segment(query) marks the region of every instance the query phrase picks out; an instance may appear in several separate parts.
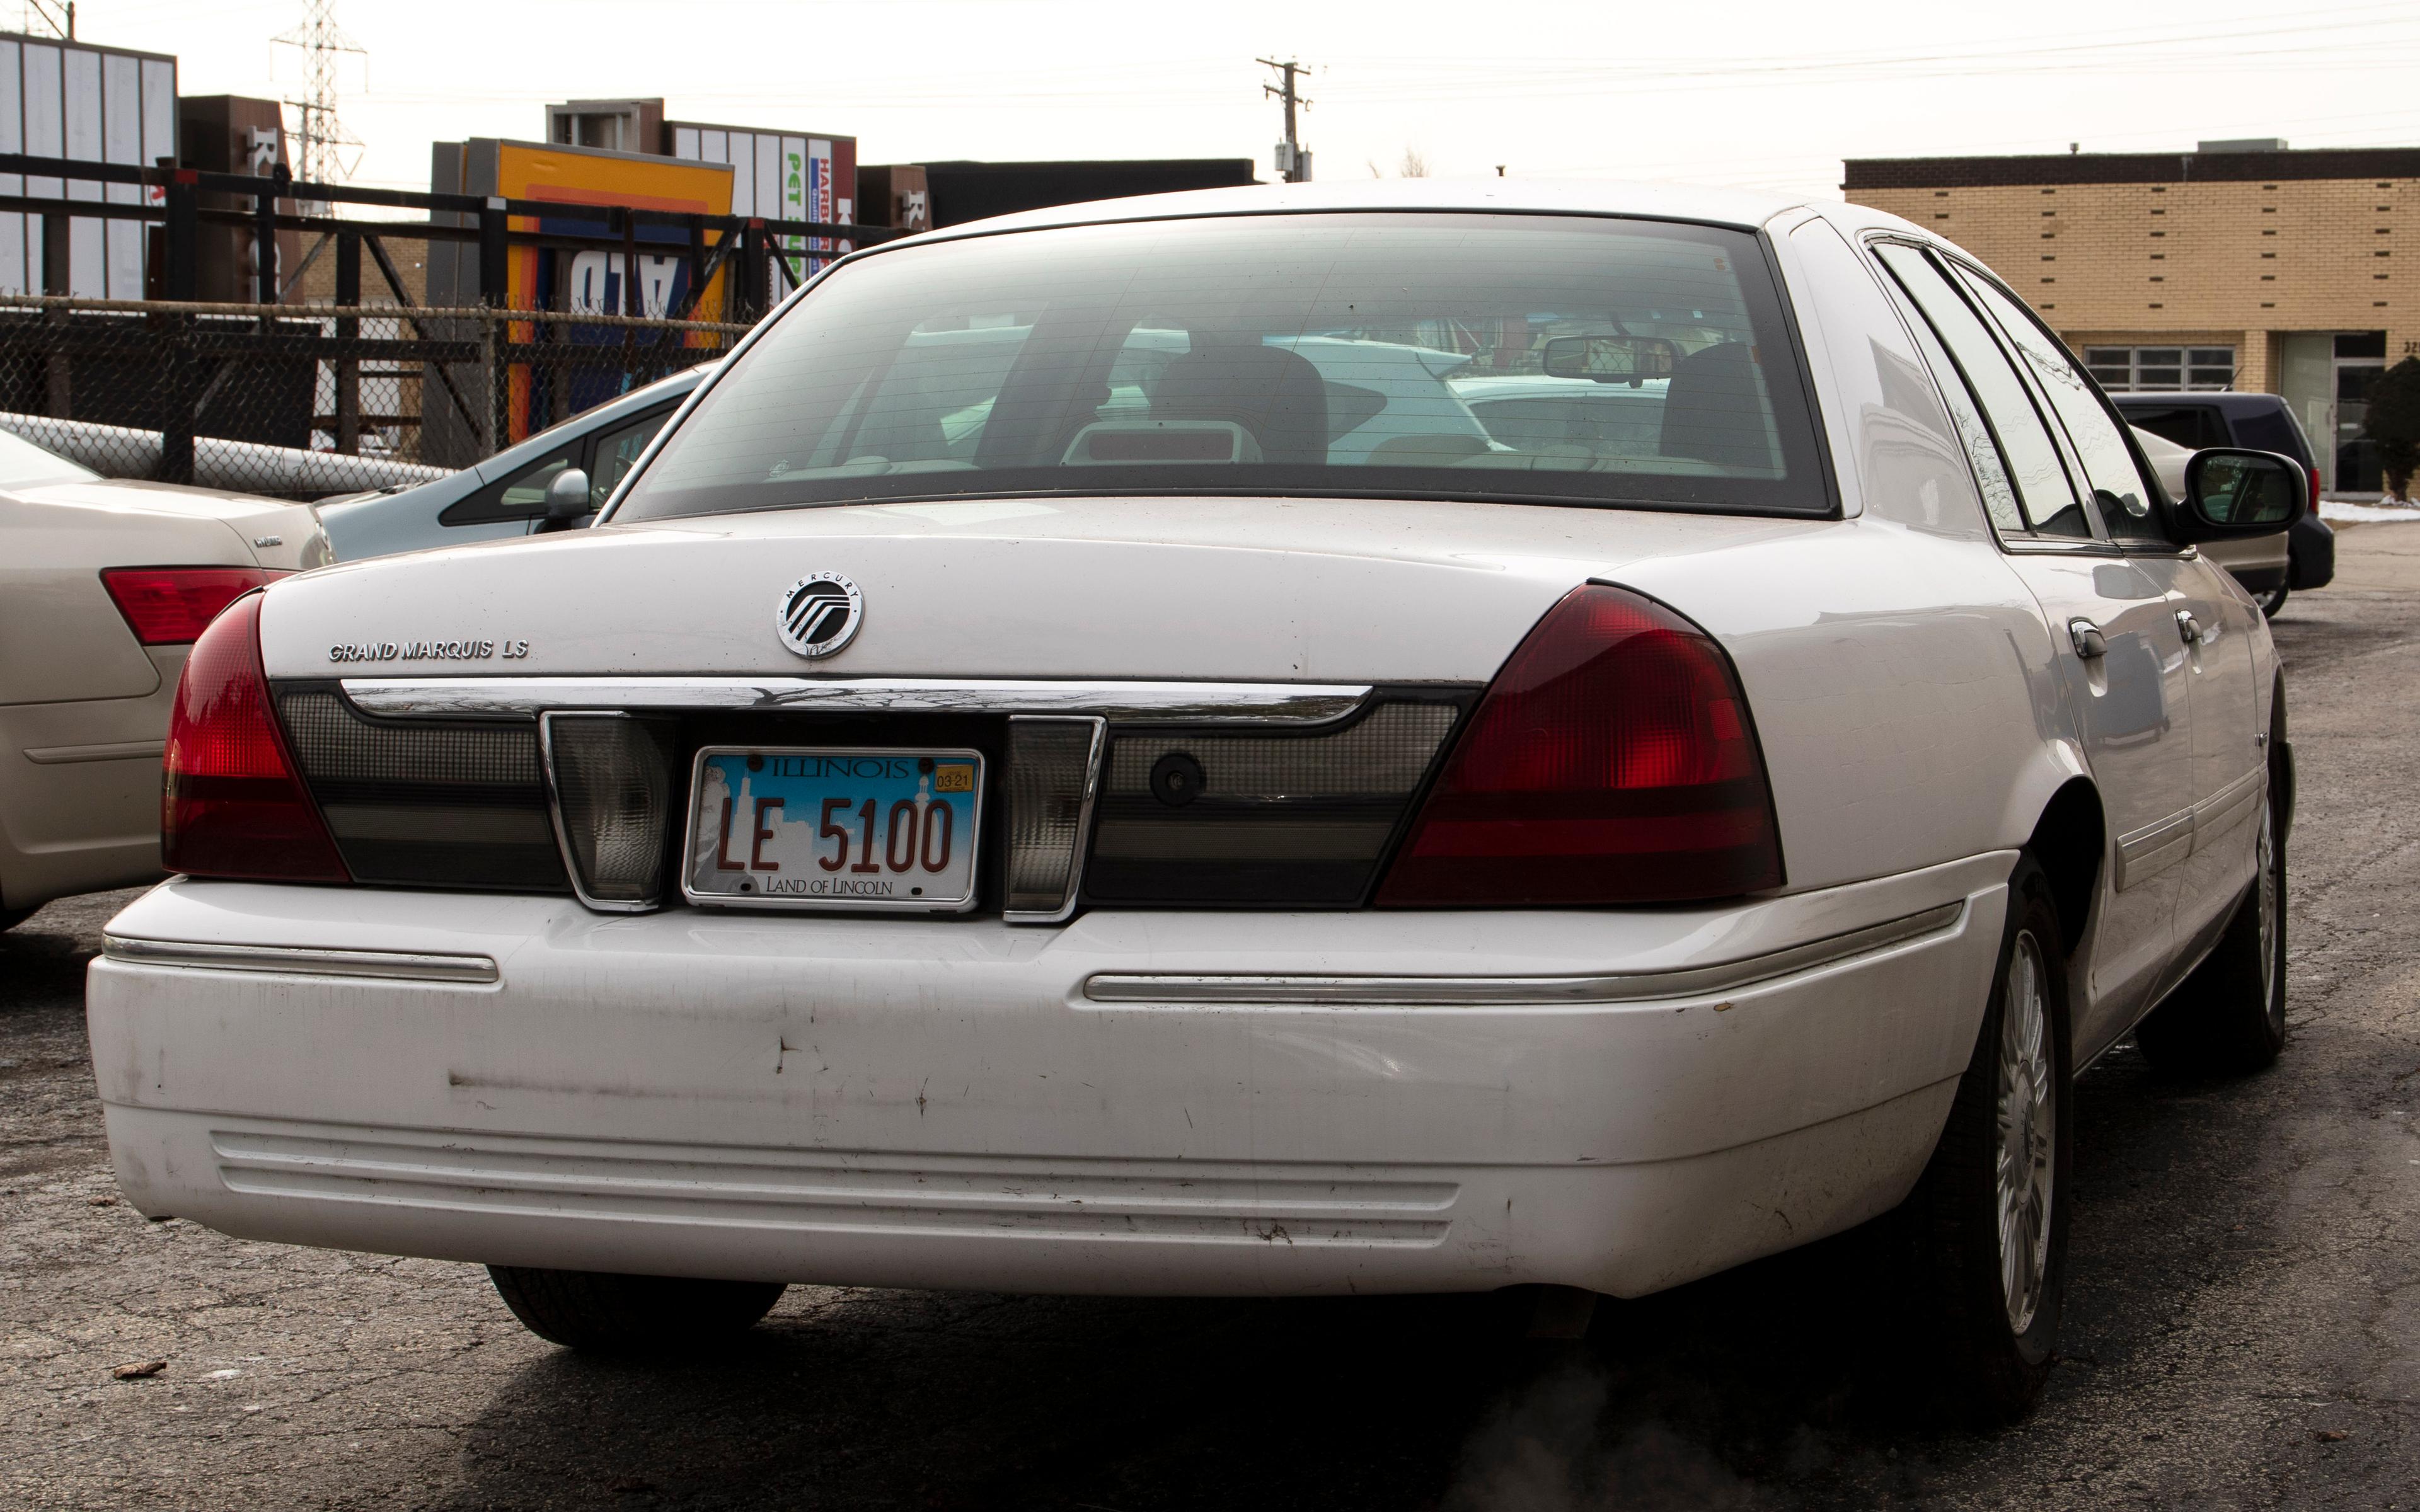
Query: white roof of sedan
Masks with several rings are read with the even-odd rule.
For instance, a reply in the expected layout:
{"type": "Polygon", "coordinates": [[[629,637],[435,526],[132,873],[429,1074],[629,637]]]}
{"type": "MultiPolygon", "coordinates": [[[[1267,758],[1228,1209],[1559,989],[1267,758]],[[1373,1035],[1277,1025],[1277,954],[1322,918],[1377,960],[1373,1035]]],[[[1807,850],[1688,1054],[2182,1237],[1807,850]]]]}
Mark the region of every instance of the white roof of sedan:
{"type": "Polygon", "coordinates": [[[1782,211],[1807,202],[1805,197],[1776,193],[1609,181],[1485,177],[1463,179],[1347,180],[1330,183],[1280,184],[1171,193],[1074,204],[1010,214],[930,232],[910,239],[925,241],[1005,231],[1109,222],[1187,217],[1341,210],[1480,211],[1617,215],[1757,227],[1782,211]]]}

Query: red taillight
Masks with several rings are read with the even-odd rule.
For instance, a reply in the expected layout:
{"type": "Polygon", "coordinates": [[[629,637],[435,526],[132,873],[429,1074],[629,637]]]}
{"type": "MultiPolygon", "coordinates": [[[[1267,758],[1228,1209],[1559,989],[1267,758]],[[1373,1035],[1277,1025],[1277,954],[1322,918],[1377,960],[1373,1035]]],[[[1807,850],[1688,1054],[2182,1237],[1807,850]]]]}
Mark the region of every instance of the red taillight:
{"type": "Polygon", "coordinates": [[[1568,594],[1530,633],[1491,684],[1377,894],[1380,906],[1567,905],[1678,902],[1722,897],[1777,887],[1783,875],[1765,771],[1730,660],[1709,635],[1664,606],[1619,589],[1587,584],[1568,594]]]}
{"type": "Polygon", "coordinates": [[[141,567],[102,569],[102,584],[143,645],[192,643],[225,608],[238,597],[287,574],[258,568],[211,566],[208,567],[141,567]]]}
{"type": "Polygon", "coordinates": [[[2316,518],[2320,514],[2321,493],[2321,480],[2316,466],[2305,467],[2309,493],[2308,513],[2316,518]]]}
{"type": "Polygon", "coordinates": [[[163,826],[163,861],[168,870],[200,876],[346,883],[351,880],[302,782],[271,707],[260,651],[258,622],[261,598],[256,594],[239,599],[203,631],[186,662],[176,696],[165,750],[163,826]]]}

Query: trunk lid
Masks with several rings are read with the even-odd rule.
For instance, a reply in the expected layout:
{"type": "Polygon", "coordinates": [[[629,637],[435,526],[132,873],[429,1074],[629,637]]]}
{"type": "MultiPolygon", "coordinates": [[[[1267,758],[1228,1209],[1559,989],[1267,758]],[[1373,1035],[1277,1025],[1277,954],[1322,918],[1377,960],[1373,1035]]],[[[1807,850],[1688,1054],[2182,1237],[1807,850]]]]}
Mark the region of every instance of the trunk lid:
{"type": "Polygon", "coordinates": [[[1483,683],[1540,616],[1575,584],[1658,556],[1688,555],[1822,523],[1642,511],[1430,501],[1112,498],[975,501],[814,508],[607,528],[345,564],[280,585],[265,605],[261,631],[271,677],[725,674],[781,676],[1056,677],[1483,683]],[[812,660],[787,650],[776,632],[777,606],[798,579],[822,571],[846,575],[862,593],[862,626],[836,654],[812,660]]]}

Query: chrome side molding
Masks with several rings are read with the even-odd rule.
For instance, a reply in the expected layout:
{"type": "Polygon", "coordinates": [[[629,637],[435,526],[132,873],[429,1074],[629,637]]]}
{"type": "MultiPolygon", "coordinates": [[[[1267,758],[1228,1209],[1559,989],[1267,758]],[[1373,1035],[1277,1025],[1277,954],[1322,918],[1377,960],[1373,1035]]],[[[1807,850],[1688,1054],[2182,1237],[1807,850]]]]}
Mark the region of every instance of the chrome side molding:
{"type": "Polygon", "coordinates": [[[110,960],[139,964],[249,972],[372,978],[489,985],[501,980],[496,961],[485,955],[384,951],[325,948],[264,946],[159,940],[104,935],[104,955],[110,960]]]}
{"type": "Polygon", "coordinates": [[[1961,922],[1966,906],[1962,901],[1837,935],[1739,961],[1678,970],[1545,977],[1095,974],[1084,982],[1085,996],[1094,1002],[1192,1005],[1345,1007],[1434,1007],[1615,1003],[1717,994],[1826,965],[1951,930],[1961,922]]]}
{"type": "Polygon", "coordinates": [[[386,717],[523,717],[556,709],[613,709],[624,711],[798,711],[845,713],[943,713],[1095,716],[1116,720],[1309,725],[1338,719],[1353,714],[1373,692],[1369,685],[1099,680],[883,678],[554,676],[551,677],[343,680],[344,694],[363,712],[386,717]]]}
{"type": "Polygon", "coordinates": [[[2120,838],[2117,845],[2116,891],[2125,891],[2188,857],[2192,853],[2195,824],[2195,811],[2187,809],[2120,838]]]}

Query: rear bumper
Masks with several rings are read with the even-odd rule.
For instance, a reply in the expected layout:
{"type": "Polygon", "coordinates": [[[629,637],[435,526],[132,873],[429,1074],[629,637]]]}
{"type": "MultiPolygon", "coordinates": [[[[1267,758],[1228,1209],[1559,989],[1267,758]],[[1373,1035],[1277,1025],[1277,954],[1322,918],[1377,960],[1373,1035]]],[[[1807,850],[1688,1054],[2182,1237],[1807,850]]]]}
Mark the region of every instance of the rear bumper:
{"type": "Polygon", "coordinates": [[[852,1284],[1081,1292],[1231,1293],[1453,1290],[1546,1281],[1637,1295],[1842,1228],[1896,1203],[1923,1165],[1973,1042],[1996,950],[2009,855],[1996,854],[1899,877],[1721,909],[1618,914],[1091,914],[1057,930],[992,923],[669,913],[609,919],[567,901],[177,882],[144,898],[110,926],[119,952],[93,964],[88,1014],[115,1163],[131,1200],[243,1237],[495,1263],[852,1284]],[[234,948],[214,952],[139,953],[144,940],[234,948]]]}

